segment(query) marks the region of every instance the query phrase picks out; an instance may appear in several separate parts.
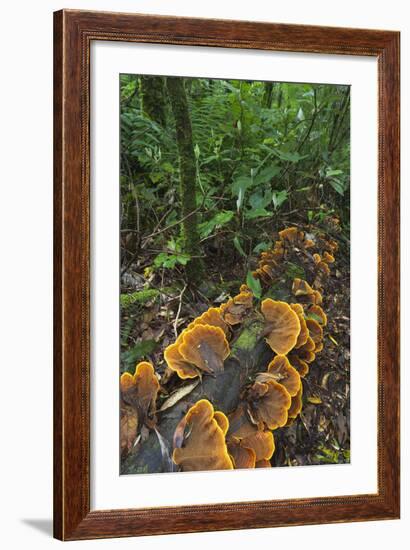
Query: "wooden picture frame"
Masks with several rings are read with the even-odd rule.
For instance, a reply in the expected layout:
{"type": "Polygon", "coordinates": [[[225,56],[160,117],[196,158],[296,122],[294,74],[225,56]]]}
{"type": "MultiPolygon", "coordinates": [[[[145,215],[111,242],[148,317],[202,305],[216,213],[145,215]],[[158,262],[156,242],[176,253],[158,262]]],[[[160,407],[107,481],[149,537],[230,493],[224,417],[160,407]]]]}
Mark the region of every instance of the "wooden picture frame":
{"type": "Polygon", "coordinates": [[[168,17],[144,15],[64,10],[54,13],[54,395],[54,537],[69,540],[189,532],[390,519],[398,518],[400,506],[399,407],[399,127],[399,32],[386,31],[168,17]],[[90,232],[90,163],[89,112],[90,46],[93,40],[136,42],[331,54],[342,54],[376,57],[378,62],[379,115],[378,204],[378,489],[377,494],[139,509],[90,510],[90,232]]]}

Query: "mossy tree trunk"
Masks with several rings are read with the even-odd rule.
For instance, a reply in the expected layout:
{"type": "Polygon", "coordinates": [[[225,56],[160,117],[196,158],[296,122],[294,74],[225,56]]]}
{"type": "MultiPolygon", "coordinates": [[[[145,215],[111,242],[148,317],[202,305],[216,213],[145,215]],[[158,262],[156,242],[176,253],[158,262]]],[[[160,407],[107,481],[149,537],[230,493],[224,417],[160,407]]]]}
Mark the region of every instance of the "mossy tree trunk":
{"type": "Polygon", "coordinates": [[[271,108],[272,103],[273,91],[273,82],[265,82],[264,84],[263,105],[266,108],[271,108]]]}
{"type": "Polygon", "coordinates": [[[187,265],[186,271],[189,282],[194,283],[200,281],[204,267],[199,257],[200,251],[200,242],[199,238],[196,193],[196,182],[197,176],[191,122],[187,97],[184,84],[184,79],[179,77],[167,77],[167,88],[175,121],[177,146],[179,155],[180,189],[183,221],[182,225],[185,250],[192,258],[187,265]]]}
{"type": "Polygon", "coordinates": [[[143,113],[152,120],[165,128],[166,122],[166,113],[165,90],[165,82],[163,77],[145,76],[141,76],[140,81],[141,86],[140,90],[141,94],[141,105],[143,113]]]}

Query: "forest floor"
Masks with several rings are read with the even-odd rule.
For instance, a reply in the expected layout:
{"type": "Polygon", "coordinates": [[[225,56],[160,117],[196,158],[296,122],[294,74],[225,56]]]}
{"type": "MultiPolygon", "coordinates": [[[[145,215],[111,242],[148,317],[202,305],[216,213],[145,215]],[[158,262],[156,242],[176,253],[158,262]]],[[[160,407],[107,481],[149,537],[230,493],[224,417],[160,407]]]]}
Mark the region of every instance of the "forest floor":
{"type": "MultiPolygon", "coordinates": [[[[328,318],[328,323],[324,330],[324,348],[310,367],[309,375],[303,379],[303,411],[290,427],[275,430],[276,450],[271,460],[273,466],[309,465],[331,463],[345,463],[350,461],[350,253],[344,242],[332,267],[332,274],[323,298],[323,308],[328,318]]],[[[167,370],[164,360],[164,350],[192,320],[213,305],[217,306],[236,294],[246,275],[246,271],[234,256],[230,257],[224,253],[222,243],[210,244],[205,259],[205,281],[193,292],[184,284],[182,267],[178,278],[178,269],[147,272],[143,256],[123,276],[121,282],[121,295],[131,295],[138,292],[139,298],[136,302],[122,302],[121,315],[121,371],[133,371],[136,363],[143,358],[148,359],[155,365],[156,372],[167,382],[167,388],[170,393],[178,384],[178,377],[167,370]]]]}

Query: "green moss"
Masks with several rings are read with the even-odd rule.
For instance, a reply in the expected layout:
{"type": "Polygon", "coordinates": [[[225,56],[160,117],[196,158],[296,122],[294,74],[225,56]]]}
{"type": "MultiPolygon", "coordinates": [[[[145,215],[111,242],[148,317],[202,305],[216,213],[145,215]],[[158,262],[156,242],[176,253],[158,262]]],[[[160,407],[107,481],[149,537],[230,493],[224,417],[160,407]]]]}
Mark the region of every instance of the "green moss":
{"type": "Polygon", "coordinates": [[[238,338],[235,342],[232,348],[232,354],[235,355],[238,351],[243,352],[243,351],[250,352],[256,347],[256,345],[261,338],[264,326],[260,320],[252,320],[246,328],[244,328],[238,338]]]}
{"type": "Polygon", "coordinates": [[[133,293],[127,294],[120,294],[120,304],[122,309],[128,309],[131,305],[136,304],[143,305],[152,300],[158,297],[160,293],[157,289],[146,289],[145,290],[137,291],[133,293]]]}

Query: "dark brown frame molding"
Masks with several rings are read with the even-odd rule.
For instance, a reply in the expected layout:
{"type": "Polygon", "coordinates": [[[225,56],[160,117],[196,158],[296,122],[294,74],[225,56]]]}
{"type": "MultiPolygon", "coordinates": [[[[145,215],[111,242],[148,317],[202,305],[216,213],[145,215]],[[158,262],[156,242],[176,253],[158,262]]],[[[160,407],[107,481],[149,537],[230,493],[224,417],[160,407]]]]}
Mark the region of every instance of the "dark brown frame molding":
{"type": "Polygon", "coordinates": [[[54,536],[66,540],[265,527],[399,518],[400,505],[399,410],[399,143],[399,49],[400,36],[398,32],[217,20],[165,17],[145,15],[64,10],[54,13],[54,240],[54,506],[54,536]],[[90,164],[89,143],[89,100],[90,46],[92,40],[120,41],[334,54],[344,54],[376,57],[378,61],[379,113],[378,219],[378,389],[378,494],[316,498],[141,509],[90,511],[90,460],[89,324],[90,316],[89,289],[90,164]]]}

